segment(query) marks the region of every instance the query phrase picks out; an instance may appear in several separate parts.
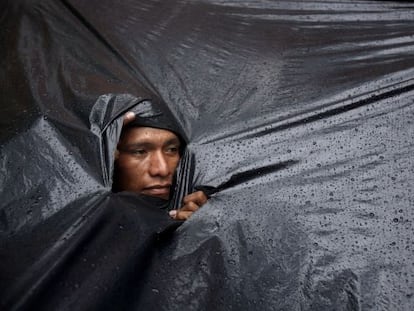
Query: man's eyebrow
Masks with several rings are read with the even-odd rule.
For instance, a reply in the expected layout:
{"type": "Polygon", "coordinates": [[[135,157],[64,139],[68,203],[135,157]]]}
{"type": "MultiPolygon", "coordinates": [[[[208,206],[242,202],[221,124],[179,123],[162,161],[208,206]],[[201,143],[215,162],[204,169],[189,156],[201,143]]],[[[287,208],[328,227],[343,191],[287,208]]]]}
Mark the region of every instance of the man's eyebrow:
{"type": "MultiPolygon", "coordinates": [[[[134,142],[121,146],[119,146],[123,149],[128,149],[149,148],[155,145],[150,141],[143,140],[141,141],[134,142]]],[[[172,138],[168,140],[162,145],[166,146],[171,145],[179,145],[180,147],[181,143],[180,140],[177,138],[172,138]]]]}
{"type": "Polygon", "coordinates": [[[124,145],[125,148],[141,148],[148,147],[152,145],[150,142],[142,141],[138,141],[140,142],[134,142],[127,144],[124,145]]]}
{"type": "Polygon", "coordinates": [[[164,145],[168,145],[175,144],[181,145],[181,143],[179,139],[174,137],[175,138],[172,138],[166,141],[164,145]]]}

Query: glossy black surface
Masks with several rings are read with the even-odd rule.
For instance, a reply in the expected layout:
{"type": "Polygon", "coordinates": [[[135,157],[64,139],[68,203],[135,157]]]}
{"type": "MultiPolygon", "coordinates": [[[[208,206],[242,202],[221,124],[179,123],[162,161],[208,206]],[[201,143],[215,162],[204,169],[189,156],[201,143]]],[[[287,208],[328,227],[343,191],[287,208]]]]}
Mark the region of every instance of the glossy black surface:
{"type": "Polygon", "coordinates": [[[1,304],[4,309],[41,307],[58,310],[126,309],[135,310],[411,310],[414,305],[413,185],[414,181],[414,5],[406,1],[224,1],[212,0],[78,1],[3,1],[0,5],[0,140],[0,173],[1,285],[1,304]],[[82,264],[82,255],[69,257],[61,251],[61,230],[79,224],[84,229],[92,228],[81,221],[87,211],[104,209],[111,187],[113,153],[122,121],[119,117],[139,101],[160,99],[161,109],[169,109],[189,143],[178,172],[178,185],[173,203],[176,208],[185,194],[200,186],[212,195],[207,204],[175,232],[168,228],[176,226],[161,209],[148,210],[147,202],[134,204],[141,220],[121,198],[111,220],[126,214],[136,226],[120,238],[102,239],[101,232],[118,232],[113,222],[103,222],[87,234],[76,231],[91,253],[105,255],[105,247],[110,244],[120,256],[113,256],[108,266],[120,269],[112,278],[104,278],[102,290],[93,291],[101,285],[93,273],[82,264]],[[51,252],[53,261],[66,263],[63,270],[41,261],[51,252]],[[158,245],[150,237],[166,231],[158,245]],[[124,247],[124,239],[134,241],[132,248],[124,247]],[[149,256],[143,266],[139,256],[149,256]],[[131,270],[130,263],[141,267],[131,270]],[[148,240],[151,246],[142,252],[148,240]],[[139,238],[134,232],[144,232],[139,238]]]}

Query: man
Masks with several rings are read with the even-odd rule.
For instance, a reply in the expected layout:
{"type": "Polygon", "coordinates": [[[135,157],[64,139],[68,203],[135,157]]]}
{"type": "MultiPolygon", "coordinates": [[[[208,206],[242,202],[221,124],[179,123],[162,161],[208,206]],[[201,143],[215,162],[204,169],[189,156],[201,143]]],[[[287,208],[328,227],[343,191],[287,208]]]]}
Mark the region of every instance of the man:
{"type": "MultiPolygon", "coordinates": [[[[134,112],[128,112],[124,117],[124,124],[120,139],[117,148],[115,160],[114,187],[115,191],[126,191],[135,192],[144,195],[159,198],[163,200],[169,200],[171,196],[171,186],[172,188],[175,173],[181,154],[183,147],[183,141],[179,134],[167,129],[156,123],[152,124],[144,121],[139,121],[134,112]]],[[[183,206],[179,209],[168,212],[172,218],[179,220],[186,220],[207,201],[206,195],[201,191],[197,191],[184,197],[183,202],[183,206]]]]}

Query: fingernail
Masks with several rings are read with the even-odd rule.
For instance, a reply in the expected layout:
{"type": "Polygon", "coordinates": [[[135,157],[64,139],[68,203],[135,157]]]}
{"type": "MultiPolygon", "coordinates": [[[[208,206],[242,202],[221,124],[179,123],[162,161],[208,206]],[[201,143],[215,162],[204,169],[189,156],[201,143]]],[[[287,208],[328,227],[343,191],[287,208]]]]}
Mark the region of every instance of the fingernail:
{"type": "Polygon", "coordinates": [[[177,211],[176,210],[173,210],[169,211],[169,213],[170,217],[175,218],[177,214],[177,211]]]}
{"type": "Polygon", "coordinates": [[[129,119],[129,118],[133,118],[135,115],[135,113],[131,111],[130,111],[126,113],[125,117],[129,119]]]}

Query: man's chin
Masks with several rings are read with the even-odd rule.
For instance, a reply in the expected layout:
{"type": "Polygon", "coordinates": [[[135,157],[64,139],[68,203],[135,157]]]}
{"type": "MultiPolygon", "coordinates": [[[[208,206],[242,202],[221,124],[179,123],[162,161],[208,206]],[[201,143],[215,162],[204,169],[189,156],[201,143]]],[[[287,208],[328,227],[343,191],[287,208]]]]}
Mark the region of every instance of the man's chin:
{"type": "Polygon", "coordinates": [[[145,190],[141,191],[141,194],[148,196],[159,198],[165,200],[169,200],[170,194],[169,188],[168,190],[166,190],[158,188],[156,189],[147,189],[149,190],[143,189],[145,190]]]}
{"type": "Polygon", "coordinates": [[[167,196],[163,196],[153,195],[149,195],[149,196],[157,198],[164,200],[167,200],[165,201],[169,200],[169,195],[167,196]]]}

